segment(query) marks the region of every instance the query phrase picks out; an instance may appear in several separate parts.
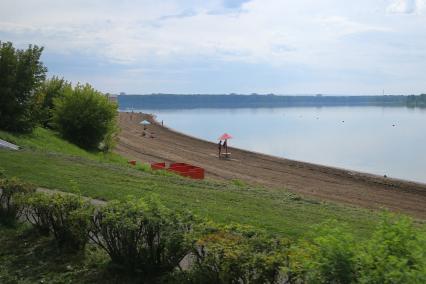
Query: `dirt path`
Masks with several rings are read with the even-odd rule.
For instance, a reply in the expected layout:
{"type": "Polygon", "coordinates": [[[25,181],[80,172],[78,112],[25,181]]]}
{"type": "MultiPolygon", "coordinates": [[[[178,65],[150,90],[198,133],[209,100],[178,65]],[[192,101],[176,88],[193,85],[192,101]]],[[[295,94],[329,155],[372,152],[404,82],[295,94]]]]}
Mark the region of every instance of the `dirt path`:
{"type": "Polygon", "coordinates": [[[394,211],[404,212],[419,218],[426,219],[426,185],[417,183],[392,179],[324,166],[290,160],[237,149],[230,147],[232,154],[232,160],[220,160],[217,156],[217,144],[205,141],[179,133],[157,124],[150,116],[137,113],[120,113],[119,120],[121,131],[118,144],[115,151],[129,158],[144,162],[185,162],[206,168],[206,177],[220,179],[240,179],[253,184],[258,184],[279,189],[286,189],[299,194],[320,199],[357,205],[368,208],[388,208],[394,211]],[[145,127],[139,123],[145,118],[155,123],[145,127]]]}

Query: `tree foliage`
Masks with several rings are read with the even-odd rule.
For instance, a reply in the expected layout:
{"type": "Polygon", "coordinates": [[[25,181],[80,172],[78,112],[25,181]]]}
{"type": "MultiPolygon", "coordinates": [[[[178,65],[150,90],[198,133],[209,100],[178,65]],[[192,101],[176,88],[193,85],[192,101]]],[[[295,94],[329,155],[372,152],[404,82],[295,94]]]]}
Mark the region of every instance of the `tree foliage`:
{"type": "Polygon", "coordinates": [[[107,98],[88,84],[84,85],[79,84],[73,89],[69,88],[65,88],[62,96],[54,100],[53,119],[54,125],[63,137],[73,143],[85,149],[94,149],[101,147],[107,150],[111,147],[112,140],[117,130],[116,122],[117,110],[117,105],[109,102],[107,98]]]}
{"type": "Polygon", "coordinates": [[[56,76],[53,77],[43,82],[38,90],[37,94],[36,99],[38,106],[38,117],[37,119],[43,127],[51,127],[52,119],[53,116],[54,100],[58,99],[64,96],[65,93],[71,91],[72,87],[71,83],[63,79],[56,76]]]}
{"type": "Polygon", "coordinates": [[[15,49],[11,42],[0,42],[0,129],[19,132],[28,132],[32,130],[36,124],[35,113],[35,94],[36,90],[44,80],[47,69],[40,60],[43,48],[35,45],[31,45],[25,50],[15,49]]]}
{"type": "Polygon", "coordinates": [[[426,94],[422,94],[417,96],[413,95],[409,95],[407,98],[407,106],[410,107],[422,107],[422,108],[426,107],[426,94]]]}

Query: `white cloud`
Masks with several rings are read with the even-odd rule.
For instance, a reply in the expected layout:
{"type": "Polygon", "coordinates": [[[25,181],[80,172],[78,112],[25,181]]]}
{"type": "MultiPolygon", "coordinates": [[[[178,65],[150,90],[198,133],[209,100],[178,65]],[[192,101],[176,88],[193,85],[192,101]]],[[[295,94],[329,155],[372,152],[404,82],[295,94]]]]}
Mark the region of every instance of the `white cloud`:
{"type": "Polygon", "coordinates": [[[328,0],[317,1],[307,0],[236,0],[226,1],[220,0],[198,1],[194,0],[134,1],[106,1],[96,0],[88,2],[83,0],[65,1],[41,0],[3,0],[0,5],[0,35],[19,44],[35,43],[46,47],[46,51],[64,54],[81,53],[99,58],[106,62],[118,63],[146,71],[146,61],[166,65],[180,60],[186,61],[198,58],[205,60],[254,64],[277,67],[288,66],[298,66],[321,72],[348,72],[352,74],[375,70],[379,72],[396,72],[401,68],[418,72],[426,63],[426,38],[426,20],[423,14],[426,0],[360,0],[356,1],[328,0]],[[400,17],[394,13],[414,14],[409,17],[400,17]]]}
{"type": "Polygon", "coordinates": [[[426,4],[425,5],[425,0],[393,0],[391,4],[388,6],[387,11],[391,13],[410,14],[423,12],[424,9],[426,4]]]}
{"type": "Polygon", "coordinates": [[[0,23],[0,31],[4,31],[27,36],[27,40],[36,40],[54,50],[65,52],[78,49],[103,55],[109,60],[116,62],[132,63],[147,57],[160,58],[197,55],[215,57],[222,60],[239,60],[249,62],[262,62],[279,63],[285,62],[291,53],[290,61],[307,59],[325,45],[330,44],[341,36],[375,30],[386,30],[383,28],[351,20],[345,15],[326,13],[320,4],[313,5],[318,11],[306,9],[312,1],[302,0],[296,3],[293,1],[259,0],[248,1],[228,1],[224,7],[233,6],[238,7],[235,13],[211,13],[212,10],[219,9],[221,1],[207,1],[202,4],[194,5],[190,10],[184,5],[179,5],[173,1],[166,1],[156,6],[144,1],[143,5],[119,5],[115,11],[112,5],[84,5],[67,2],[60,4],[55,2],[46,9],[42,3],[38,7],[32,2],[28,5],[35,10],[27,13],[14,10],[18,5],[9,5],[10,11],[4,10],[0,23]],[[245,13],[239,13],[241,4],[244,8],[245,13]],[[277,49],[276,46],[287,46],[287,49],[277,49]],[[296,55],[298,50],[306,53],[296,55]]]}

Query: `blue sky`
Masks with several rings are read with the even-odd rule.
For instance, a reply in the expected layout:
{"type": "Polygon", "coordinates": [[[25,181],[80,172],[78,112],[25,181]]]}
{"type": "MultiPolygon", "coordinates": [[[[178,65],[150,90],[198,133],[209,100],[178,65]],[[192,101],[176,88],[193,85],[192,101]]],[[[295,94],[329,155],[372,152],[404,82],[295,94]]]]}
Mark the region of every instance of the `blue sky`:
{"type": "Polygon", "coordinates": [[[75,1],[43,0],[2,0],[0,4],[0,41],[13,41],[21,49],[31,43],[44,46],[43,60],[49,71],[49,75],[58,75],[74,82],[88,82],[101,91],[115,93],[122,91],[129,93],[221,93],[334,94],[381,94],[383,89],[388,94],[414,94],[426,92],[426,0],[207,0],[117,1],[109,0],[75,1]]]}

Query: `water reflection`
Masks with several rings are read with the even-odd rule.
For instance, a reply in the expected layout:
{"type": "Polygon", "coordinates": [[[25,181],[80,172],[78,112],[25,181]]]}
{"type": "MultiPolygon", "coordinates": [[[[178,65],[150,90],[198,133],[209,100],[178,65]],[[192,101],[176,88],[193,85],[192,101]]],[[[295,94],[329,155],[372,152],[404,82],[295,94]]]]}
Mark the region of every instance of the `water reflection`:
{"type": "Polygon", "coordinates": [[[423,147],[426,143],[426,110],[395,107],[290,107],[292,108],[220,109],[160,110],[139,110],[157,114],[159,120],[164,120],[165,125],[178,130],[213,142],[222,132],[228,132],[235,137],[231,142],[231,146],[288,158],[350,169],[377,174],[418,181],[426,183],[426,152],[423,147]]]}

